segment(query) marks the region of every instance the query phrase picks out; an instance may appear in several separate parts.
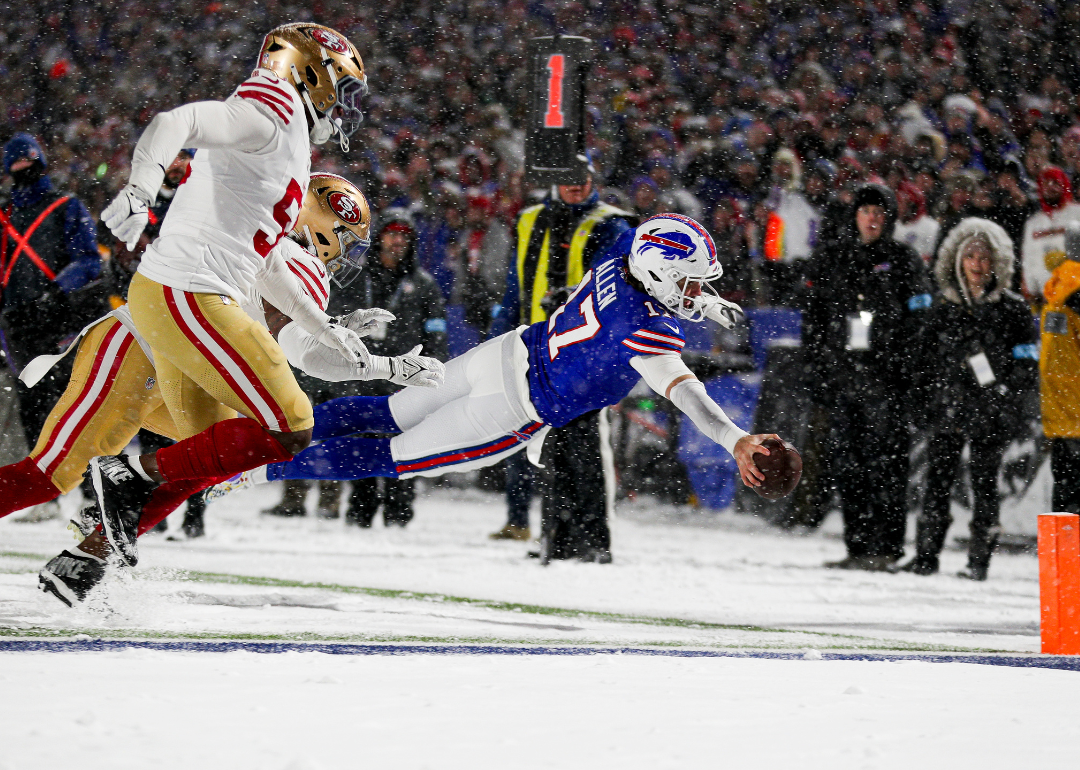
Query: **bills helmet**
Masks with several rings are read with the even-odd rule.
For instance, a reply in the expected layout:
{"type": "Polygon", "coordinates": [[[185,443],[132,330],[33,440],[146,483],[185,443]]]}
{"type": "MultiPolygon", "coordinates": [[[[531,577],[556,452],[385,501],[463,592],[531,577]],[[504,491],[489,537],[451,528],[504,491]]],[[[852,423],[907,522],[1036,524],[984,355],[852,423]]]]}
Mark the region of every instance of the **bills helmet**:
{"type": "Polygon", "coordinates": [[[676,214],[661,214],[648,219],[635,229],[627,263],[631,275],[641,283],[647,292],[678,317],[695,322],[710,318],[730,328],[734,325],[737,306],[720,298],[709,283],[723,275],[713,240],[704,227],[692,218],[676,214]]]}
{"type": "Polygon", "coordinates": [[[323,144],[336,134],[343,150],[348,151],[349,139],[362,122],[361,100],[369,92],[363,62],[356,48],[341,34],[327,27],[310,23],[293,23],[277,27],[266,35],[259,53],[258,66],[274,71],[278,76],[295,86],[304,102],[313,123],[310,135],[313,143],[323,144]]]}
{"type": "Polygon", "coordinates": [[[314,173],[311,177],[293,233],[305,237],[310,252],[324,263],[334,283],[343,288],[356,279],[366,262],[366,256],[370,246],[370,231],[371,219],[369,205],[363,193],[354,185],[342,177],[327,173],[314,173]]]}

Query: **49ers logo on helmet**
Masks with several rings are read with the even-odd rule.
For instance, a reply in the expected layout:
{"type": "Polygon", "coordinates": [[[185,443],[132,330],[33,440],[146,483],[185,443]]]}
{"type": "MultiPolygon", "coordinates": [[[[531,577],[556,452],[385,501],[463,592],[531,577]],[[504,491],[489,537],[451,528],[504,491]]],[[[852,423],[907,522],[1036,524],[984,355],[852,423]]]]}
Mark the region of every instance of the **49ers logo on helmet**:
{"type": "Polygon", "coordinates": [[[349,50],[347,43],[341,36],[334,32],[329,30],[318,28],[312,28],[309,33],[315,40],[328,49],[339,54],[347,54],[349,50]]]}
{"type": "Polygon", "coordinates": [[[359,224],[361,217],[361,212],[359,207],[355,201],[347,195],[338,191],[334,191],[328,196],[327,200],[331,208],[342,220],[348,224],[353,225],[359,224]]]}

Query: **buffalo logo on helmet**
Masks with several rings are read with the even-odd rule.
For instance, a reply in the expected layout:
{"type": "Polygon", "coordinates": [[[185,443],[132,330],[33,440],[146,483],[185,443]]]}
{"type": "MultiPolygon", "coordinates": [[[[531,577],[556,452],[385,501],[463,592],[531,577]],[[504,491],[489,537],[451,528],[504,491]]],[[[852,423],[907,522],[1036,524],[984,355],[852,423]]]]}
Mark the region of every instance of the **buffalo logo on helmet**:
{"type": "Polygon", "coordinates": [[[649,248],[656,248],[660,250],[665,260],[675,260],[689,256],[692,262],[699,256],[695,252],[700,244],[705,246],[704,252],[708,265],[713,266],[717,260],[715,246],[710,235],[700,224],[693,219],[682,215],[669,213],[656,216],[646,222],[657,220],[656,225],[648,231],[639,235],[642,250],[649,248]],[[674,222],[682,224],[689,232],[679,227],[671,227],[674,222]],[[700,238],[700,243],[695,242],[694,234],[700,238]]]}
{"type": "Polygon", "coordinates": [[[659,249],[666,260],[674,260],[688,255],[694,247],[689,235],[679,232],[667,232],[658,228],[650,232],[644,233],[639,236],[641,241],[646,245],[642,246],[643,251],[648,248],[654,248],[659,249]]]}
{"type": "Polygon", "coordinates": [[[341,36],[334,32],[329,30],[315,27],[309,30],[310,36],[327,49],[339,54],[347,54],[349,50],[347,43],[341,36]]]}
{"type": "Polygon", "coordinates": [[[360,208],[352,198],[342,192],[334,191],[327,198],[328,203],[333,211],[345,222],[350,225],[356,225],[360,223],[361,219],[361,212],[360,208]]]}

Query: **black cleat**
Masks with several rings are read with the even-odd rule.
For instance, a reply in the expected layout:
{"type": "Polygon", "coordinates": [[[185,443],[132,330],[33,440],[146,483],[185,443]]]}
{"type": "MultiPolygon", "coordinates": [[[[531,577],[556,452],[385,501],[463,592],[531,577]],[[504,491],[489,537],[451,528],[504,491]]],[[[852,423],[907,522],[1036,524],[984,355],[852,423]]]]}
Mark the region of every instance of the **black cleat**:
{"type": "Polygon", "coordinates": [[[282,502],[261,511],[262,515],[281,517],[299,517],[306,516],[306,510],[303,505],[299,505],[282,502]]]}
{"type": "Polygon", "coordinates": [[[100,583],[105,574],[106,564],[104,560],[78,550],[73,551],[65,550],[58,555],[52,558],[39,573],[39,589],[52,594],[70,607],[84,600],[91,589],[100,583]]]}
{"type": "Polygon", "coordinates": [[[937,557],[925,557],[917,556],[908,562],[900,566],[895,566],[889,570],[895,572],[906,572],[918,575],[926,576],[936,574],[939,570],[939,562],[937,557]]]}
{"type": "Polygon", "coordinates": [[[138,563],[137,530],[144,505],[149,499],[156,486],[146,481],[135,472],[126,456],[93,457],[90,462],[88,472],[96,495],[98,508],[101,513],[104,535],[124,563],[133,567],[138,563]]]}

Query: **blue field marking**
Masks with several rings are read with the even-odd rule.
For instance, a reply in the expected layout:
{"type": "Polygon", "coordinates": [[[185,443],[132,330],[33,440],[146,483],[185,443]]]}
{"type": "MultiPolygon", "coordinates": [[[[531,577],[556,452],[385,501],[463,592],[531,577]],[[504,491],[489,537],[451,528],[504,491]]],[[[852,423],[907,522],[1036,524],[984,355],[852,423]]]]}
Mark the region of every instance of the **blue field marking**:
{"type": "MultiPolygon", "coordinates": [[[[693,657],[804,660],[804,652],[754,651],[617,647],[484,645],[427,644],[262,642],[250,641],[220,641],[82,640],[21,640],[0,640],[0,652],[88,652],[121,651],[128,648],[189,652],[232,652],[241,651],[270,654],[290,652],[314,652],[338,655],[517,655],[539,656],[628,655],[659,657],[693,657]]],[[[821,651],[820,661],[869,661],[874,662],[917,661],[933,663],[958,663],[1080,671],[1080,656],[1049,656],[1030,654],[912,653],[876,653],[852,651],[821,651]]]]}

